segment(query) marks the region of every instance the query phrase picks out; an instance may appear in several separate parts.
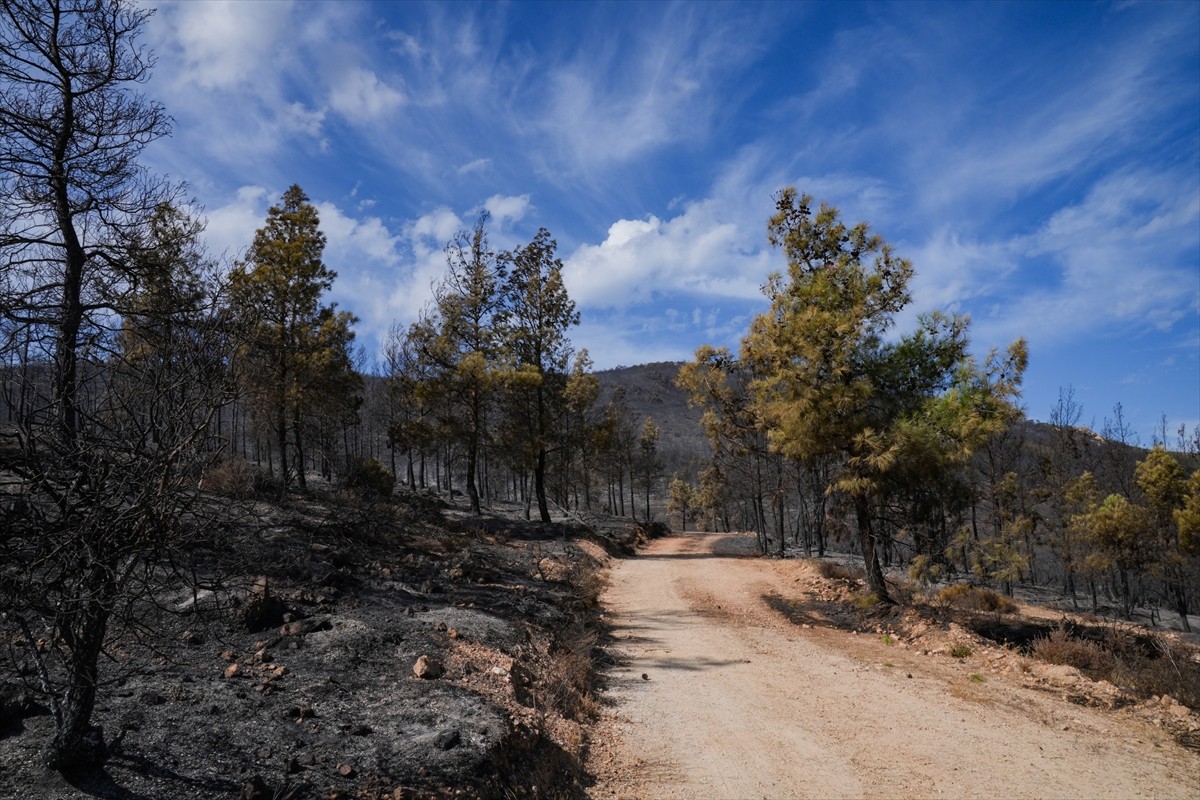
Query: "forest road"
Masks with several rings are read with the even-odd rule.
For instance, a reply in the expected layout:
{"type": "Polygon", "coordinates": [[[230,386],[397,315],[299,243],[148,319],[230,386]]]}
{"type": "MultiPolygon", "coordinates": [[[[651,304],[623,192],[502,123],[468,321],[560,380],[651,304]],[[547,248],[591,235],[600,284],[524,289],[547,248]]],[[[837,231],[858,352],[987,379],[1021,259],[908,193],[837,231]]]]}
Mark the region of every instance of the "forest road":
{"type": "Polygon", "coordinates": [[[1019,676],[972,674],[972,664],[884,640],[879,634],[796,625],[771,607],[801,596],[802,583],[816,573],[804,562],[750,558],[753,536],[685,533],[653,541],[640,555],[615,562],[603,603],[615,637],[617,664],[610,669],[602,701],[607,712],[592,742],[588,765],[599,780],[588,792],[592,798],[1194,798],[1200,785],[1200,757],[1178,745],[1167,733],[1130,714],[1074,705],[1062,696],[1025,685],[1019,676]]]}

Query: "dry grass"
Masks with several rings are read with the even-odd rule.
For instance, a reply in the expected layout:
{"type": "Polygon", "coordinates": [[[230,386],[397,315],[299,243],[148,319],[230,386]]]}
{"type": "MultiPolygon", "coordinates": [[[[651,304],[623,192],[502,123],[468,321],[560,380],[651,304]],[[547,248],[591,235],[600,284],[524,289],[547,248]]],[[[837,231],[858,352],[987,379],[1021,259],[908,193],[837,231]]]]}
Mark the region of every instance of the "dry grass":
{"type": "Polygon", "coordinates": [[[1070,665],[1096,680],[1105,680],[1141,698],[1167,695],[1192,708],[1200,707],[1200,664],[1194,651],[1185,645],[1159,635],[1136,632],[1120,627],[1111,627],[1100,640],[1074,635],[1064,627],[1059,627],[1048,636],[1035,641],[1031,649],[1033,657],[1049,663],[1070,665]]]}
{"type": "Polygon", "coordinates": [[[1072,637],[1065,628],[1059,627],[1048,636],[1034,641],[1031,648],[1032,655],[1036,658],[1051,664],[1071,666],[1088,673],[1108,674],[1115,665],[1115,660],[1111,651],[1100,644],[1090,640],[1072,637]]]}
{"type": "Polygon", "coordinates": [[[855,596],[852,602],[853,607],[862,611],[866,611],[874,608],[880,604],[880,597],[872,591],[867,593],[855,596]]]}
{"type": "Polygon", "coordinates": [[[261,470],[239,456],[222,459],[206,469],[200,483],[201,489],[239,499],[248,499],[254,497],[261,470]]]}
{"type": "Polygon", "coordinates": [[[587,624],[577,623],[559,633],[550,652],[550,664],[539,692],[545,705],[554,709],[565,718],[583,721],[597,715],[598,707],[594,694],[594,652],[598,642],[598,633],[587,624]]]}
{"type": "Polygon", "coordinates": [[[992,590],[965,583],[960,583],[944,588],[935,595],[934,602],[940,604],[970,610],[1007,614],[1016,613],[1018,609],[1017,605],[1010,599],[992,590]]]}

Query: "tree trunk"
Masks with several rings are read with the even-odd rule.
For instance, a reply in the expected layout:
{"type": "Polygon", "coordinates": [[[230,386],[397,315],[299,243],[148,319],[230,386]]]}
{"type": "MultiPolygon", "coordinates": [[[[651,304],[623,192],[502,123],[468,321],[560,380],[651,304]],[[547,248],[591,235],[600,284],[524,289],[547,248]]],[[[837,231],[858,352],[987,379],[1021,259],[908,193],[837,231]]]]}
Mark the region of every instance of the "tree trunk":
{"type": "Polygon", "coordinates": [[[301,416],[299,402],[293,407],[293,420],[292,425],[296,451],[296,466],[298,486],[301,491],[306,491],[306,465],[302,434],[301,416]]]}
{"type": "Polygon", "coordinates": [[[291,479],[287,456],[287,415],[286,402],[281,398],[276,408],[277,443],[279,451],[280,473],[285,490],[290,485],[291,479]]]}
{"type": "Polygon", "coordinates": [[[468,444],[466,481],[471,513],[477,516],[481,514],[479,493],[476,481],[476,474],[478,463],[478,435],[473,429],[469,436],[468,444]]]}
{"type": "Polygon", "coordinates": [[[546,453],[545,449],[539,448],[535,464],[535,488],[538,504],[539,512],[542,523],[549,524],[551,520],[547,502],[545,486],[545,471],[546,453]]]}
{"type": "Polygon", "coordinates": [[[51,705],[55,720],[55,734],[45,753],[45,762],[48,767],[64,772],[97,764],[104,759],[105,752],[102,732],[91,724],[97,694],[98,660],[102,648],[110,612],[109,603],[112,590],[106,570],[96,565],[86,583],[95,594],[67,613],[67,618],[58,622],[63,641],[70,651],[70,666],[67,689],[58,697],[51,693],[51,705]]]}
{"type": "Polygon", "coordinates": [[[868,586],[881,602],[894,603],[888,592],[878,558],[876,537],[873,530],[867,498],[858,495],[854,500],[856,515],[867,578],[868,586]]]}

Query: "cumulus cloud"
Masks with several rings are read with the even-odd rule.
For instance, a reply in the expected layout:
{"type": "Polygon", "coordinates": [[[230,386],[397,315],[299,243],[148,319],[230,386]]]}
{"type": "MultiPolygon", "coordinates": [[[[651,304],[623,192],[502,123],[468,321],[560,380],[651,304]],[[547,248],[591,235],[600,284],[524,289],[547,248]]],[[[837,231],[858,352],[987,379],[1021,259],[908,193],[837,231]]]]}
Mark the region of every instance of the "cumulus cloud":
{"type": "Polygon", "coordinates": [[[723,217],[725,210],[715,200],[690,203],[681,214],[663,221],[653,214],[643,219],[622,219],[610,224],[606,238],[598,244],[583,244],[564,261],[564,278],[571,293],[581,304],[611,308],[631,305],[653,297],[679,294],[712,298],[752,299],[759,296],[762,283],[771,269],[772,256],[745,227],[723,217]]]}
{"type": "Polygon", "coordinates": [[[373,71],[359,67],[354,67],[344,71],[331,88],[329,102],[331,107],[352,122],[360,123],[370,121],[393,112],[405,105],[406,99],[404,92],[385,82],[373,71]]]}
{"type": "Polygon", "coordinates": [[[217,255],[223,254],[231,258],[239,257],[252,243],[256,230],[263,225],[268,209],[279,197],[272,198],[268,190],[260,186],[241,186],[228,201],[216,207],[206,209],[205,214],[207,221],[205,236],[209,249],[217,255]]]}
{"type": "Polygon", "coordinates": [[[525,194],[517,196],[494,195],[485,200],[484,207],[498,226],[502,227],[509,223],[521,220],[530,208],[530,194],[525,194]]]}

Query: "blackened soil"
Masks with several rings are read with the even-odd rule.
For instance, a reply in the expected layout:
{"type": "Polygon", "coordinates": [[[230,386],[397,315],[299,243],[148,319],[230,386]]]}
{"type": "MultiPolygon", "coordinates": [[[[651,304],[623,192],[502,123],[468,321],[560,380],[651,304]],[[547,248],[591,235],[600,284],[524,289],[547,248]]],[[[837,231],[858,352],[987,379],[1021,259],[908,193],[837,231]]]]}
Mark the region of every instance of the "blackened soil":
{"type": "Polygon", "coordinates": [[[270,503],[213,498],[210,511],[221,519],[184,559],[187,571],[163,571],[163,590],[137,604],[126,625],[113,628],[101,666],[105,683],[93,721],[102,728],[109,756],[101,768],[68,777],[41,767],[41,754],[54,725],[33,685],[29,644],[6,632],[9,657],[0,656],[0,798],[255,798],[582,797],[586,779],[580,764],[589,720],[589,660],[567,657],[589,646],[587,633],[596,623],[602,551],[581,541],[598,537],[614,552],[629,547],[639,534],[618,523],[596,531],[570,522],[542,528],[499,513],[476,519],[431,501],[382,503],[334,496],[270,503]],[[422,656],[442,667],[418,679],[413,667],[422,656]]]}

